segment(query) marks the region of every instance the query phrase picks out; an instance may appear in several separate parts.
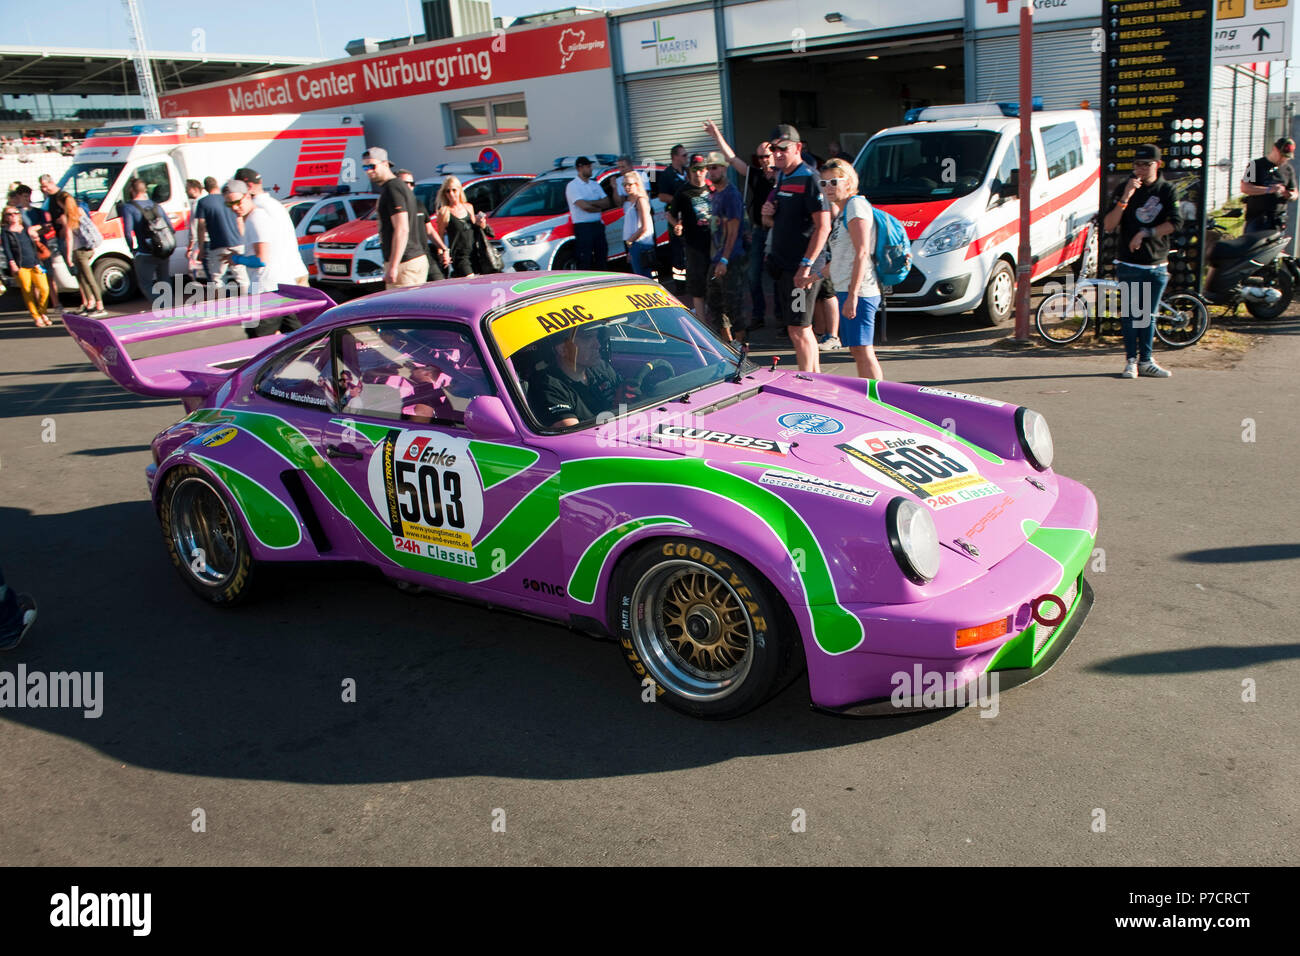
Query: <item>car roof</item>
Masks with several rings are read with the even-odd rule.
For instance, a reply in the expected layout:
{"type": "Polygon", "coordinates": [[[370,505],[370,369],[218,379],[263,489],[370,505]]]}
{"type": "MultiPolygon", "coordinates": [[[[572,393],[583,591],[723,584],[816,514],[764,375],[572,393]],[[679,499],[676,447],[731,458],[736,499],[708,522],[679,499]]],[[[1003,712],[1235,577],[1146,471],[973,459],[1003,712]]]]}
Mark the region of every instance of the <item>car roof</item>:
{"type": "Polygon", "coordinates": [[[367,191],[360,192],[335,193],[316,195],[292,195],[280,200],[286,205],[291,204],[311,202],[315,203],[329,200],[351,198],[349,199],[363,198],[361,199],[378,198],[378,193],[367,191]]]}
{"type": "Polygon", "coordinates": [[[405,316],[434,317],[460,320],[472,325],[489,312],[506,311],[521,302],[604,285],[624,285],[639,284],[651,289],[663,290],[655,281],[632,274],[614,273],[579,273],[563,271],[515,272],[433,282],[418,286],[377,292],[332,308],[320,318],[332,327],[380,319],[401,318],[405,316]]]}
{"type": "Polygon", "coordinates": [[[464,186],[485,179],[507,177],[518,177],[528,179],[534,178],[532,174],[512,172],[496,172],[494,173],[470,174],[457,174],[453,173],[437,176],[417,179],[414,185],[438,185],[450,176],[456,176],[464,186]]]}

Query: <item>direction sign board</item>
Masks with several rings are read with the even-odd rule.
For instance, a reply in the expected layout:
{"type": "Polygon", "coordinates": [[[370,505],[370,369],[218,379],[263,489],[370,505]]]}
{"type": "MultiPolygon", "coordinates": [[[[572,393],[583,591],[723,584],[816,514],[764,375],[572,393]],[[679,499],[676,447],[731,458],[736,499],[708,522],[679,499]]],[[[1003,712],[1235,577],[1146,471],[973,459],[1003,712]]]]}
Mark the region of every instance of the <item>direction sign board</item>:
{"type": "Polygon", "coordinates": [[[1284,60],[1290,58],[1292,18],[1295,12],[1289,0],[1215,0],[1215,24],[1213,44],[1213,63],[1217,65],[1284,60]]]}
{"type": "MultiPolygon", "coordinates": [[[[1184,222],[1183,230],[1171,238],[1170,276],[1172,289],[1200,288],[1204,216],[1204,180],[1208,156],[1211,72],[1207,64],[1211,50],[1213,7],[1223,0],[1104,0],[1103,12],[1106,46],[1102,72],[1102,164],[1100,208],[1103,216],[1113,208],[1117,192],[1132,174],[1135,146],[1153,142],[1162,150],[1163,164],[1160,174],[1174,187],[1184,222]]],[[[1114,232],[1103,237],[1101,259],[1103,274],[1109,271],[1110,262],[1121,255],[1114,232]]]]}

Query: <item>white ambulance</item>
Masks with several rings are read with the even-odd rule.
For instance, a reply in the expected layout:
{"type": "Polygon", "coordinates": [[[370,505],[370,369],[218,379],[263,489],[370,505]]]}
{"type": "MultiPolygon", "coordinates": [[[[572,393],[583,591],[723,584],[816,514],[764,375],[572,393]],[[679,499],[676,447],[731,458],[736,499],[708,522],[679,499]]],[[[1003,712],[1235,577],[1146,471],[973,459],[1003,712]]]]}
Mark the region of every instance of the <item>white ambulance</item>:
{"type": "MultiPolygon", "coordinates": [[[[975,310],[989,324],[1006,325],[1014,319],[1016,265],[1019,252],[1019,114],[1014,102],[929,107],[908,112],[906,125],[881,130],[866,143],[854,164],[860,178],[859,189],[871,203],[899,218],[912,242],[913,269],[888,298],[889,310],[948,315],[975,310]]],[[[1097,112],[1086,110],[1043,111],[1036,99],[1032,119],[1031,243],[1034,281],[1076,261],[1082,252],[1087,223],[1098,214],[1101,139],[1097,112]]]]}
{"type": "MultiPolygon", "coordinates": [[[[282,114],[240,117],[197,117],[137,122],[91,130],[58,185],[87,206],[105,241],[97,248],[93,266],[107,302],[121,302],[136,293],[131,254],[124,238],[118,204],[129,199],[125,187],[134,176],[147,182],[150,198],[164,206],[176,231],[177,246],[171,260],[172,275],[186,272],[185,252],[189,234],[190,203],[185,190],[186,180],[211,176],[223,183],[245,166],[261,173],[264,190],[282,200],[302,189],[364,182],[360,159],[365,148],[362,116],[355,114],[282,114]]],[[[75,281],[69,288],[63,276],[60,291],[76,291],[75,281]]]]}

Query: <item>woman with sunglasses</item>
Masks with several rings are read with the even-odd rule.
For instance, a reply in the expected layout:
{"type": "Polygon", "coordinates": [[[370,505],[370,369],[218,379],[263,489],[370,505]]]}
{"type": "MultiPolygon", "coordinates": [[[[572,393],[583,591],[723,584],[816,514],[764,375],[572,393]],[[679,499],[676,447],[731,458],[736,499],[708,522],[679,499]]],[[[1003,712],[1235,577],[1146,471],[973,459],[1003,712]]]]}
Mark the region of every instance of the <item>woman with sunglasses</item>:
{"type": "Polygon", "coordinates": [[[481,227],[486,227],[486,214],[477,213],[467,199],[461,181],[456,176],[449,176],[443,181],[436,197],[437,218],[439,234],[451,251],[451,277],[471,277],[476,275],[472,263],[474,244],[474,227],[476,223],[481,227]]]}
{"type": "Polygon", "coordinates": [[[876,239],[873,213],[869,202],[858,193],[858,176],[852,166],[843,159],[832,159],[822,165],[819,186],[831,205],[832,227],[828,243],[831,254],[829,269],[833,285],[836,291],[839,304],[839,339],[849,349],[861,378],[884,379],[883,373],[873,347],[875,318],[882,301],[872,256],[876,239]]]}
{"type": "Polygon", "coordinates": [[[50,293],[48,280],[40,263],[33,237],[36,227],[26,225],[20,210],[13,206],[6,206],[3,211],[3,246],[10,273],[18,279],[25,304],[37,327],[49,327],[53,324],[46,314],[50,293]]]}

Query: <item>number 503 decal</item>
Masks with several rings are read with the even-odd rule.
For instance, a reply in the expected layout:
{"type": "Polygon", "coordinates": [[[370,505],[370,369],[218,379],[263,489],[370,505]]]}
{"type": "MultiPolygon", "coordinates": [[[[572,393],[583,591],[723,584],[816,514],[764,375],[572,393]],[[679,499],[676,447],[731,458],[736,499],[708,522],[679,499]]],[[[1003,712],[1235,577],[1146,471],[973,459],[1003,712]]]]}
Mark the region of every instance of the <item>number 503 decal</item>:
{"type": "Polygon", "coordinates": [[[483,490],[466,438],[393,429],[378,444],[367,468],[367,481],[375,511],[392,531],[394,549],[463,565],[477,566],[473,553],[474,542],[479,533],[483,518],[483,490]]]}

